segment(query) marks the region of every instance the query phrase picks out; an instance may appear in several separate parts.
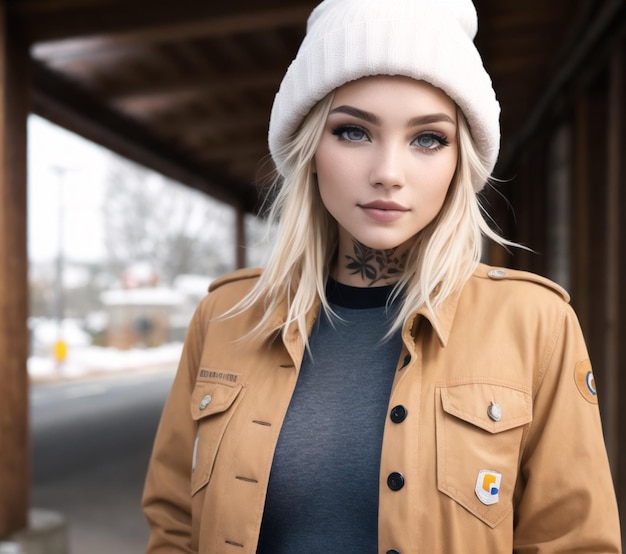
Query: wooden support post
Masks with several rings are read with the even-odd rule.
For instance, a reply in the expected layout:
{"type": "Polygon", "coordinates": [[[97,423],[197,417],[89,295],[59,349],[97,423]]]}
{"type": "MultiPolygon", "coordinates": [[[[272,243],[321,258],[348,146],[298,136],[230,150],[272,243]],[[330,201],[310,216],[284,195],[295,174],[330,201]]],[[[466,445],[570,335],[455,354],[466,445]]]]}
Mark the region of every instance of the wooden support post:
{"type": "MultiPolygon", "coordinates": [[[[623,371],[626,366],[626,325],[626,290],[623,289],[626,282],[626,237],[622,228],[619,245],[620,259],[619,273],[620,290],[619,307],[619,329],[618,333],[619,339],[619,393],[622,400],[626,392],[626,376],[623,371]]],[[[622,544],[626,544],[626,454],[624,446],[621,447],[617,467],[614,467],[614,476],[618,501],[622,515],[622,544]]],[[[621,445],[626,445],[626,405],[623,401],[618,404],[618,441],[621,445]]],[[[622,156],[621,170],[620,214],[626,214],[626,194],[624,190],[626,186],[626,160],[622,156]]],[[[626,147],[626,102],[622,102],[622,148],[626,147]]],[[[623,74],[626,78],[626,43],[622,47],[623,74]]]]}
{"type": "Polygon", "coordinates": [[[245,219],[245,211],[240,207],[235,208],[236,212],[236,268],[238,269],[246,267],[246,242],[245,219]]]}
{"type": "Polygon", "coordinates": [[[29,93],[28,72],[28,51],[14,34],[11,23],[7,21],[6,0],[0,0],[0,354],[0,539],[27,526],[30,497],[30,457],[28,415],[29,410],[27,365],[28,349],[27,318],[28,314],[26,220],[27,211],[26,190],[26,131],[29,93]]]}
{"type": "Polygon", "coordinates": [[[590,244],[589,216],[588,212],[590,181],[589,128],[589,100],[585,94],[581,93],[576,101],[574,150],[573,163],[573,184],[570,244],[571,257],[571,285],[572,301],[583,330],[586,334],[591,327],[590,318],[589,300],[590,244]]]}
{"type": "MultiPolygon", "coordinates": [[[[623,190],[626,185],[626,162],[623,155],[626,144],[626,40],[622,38],[616,45],[611,60],[609,106],[608,197],[607,229],[611,229],[607,245],[608,260],[607,271],[611,271],[607,301],[607,319],[609,327],[607,335],[607,370],[611,375],[612,382],[610,386],[615,389],[610,399],[610,425],[606,439],[609,446],[617,497],[621,513],[626,512],[626,449],[618,447],[626,441],[626,406],[620,400],[626,392],[626,380],[623,370],[626,359],[626,346],[623,339],[626,332],[626,293],[623,286],[626,281],[626,238],[623,231],[623,223],[619,219],[619,214],[626,213],[626,195],[623,190]]],[[[626,524],[622,515],[622,541],[626,540],[626,524]]]]}
{"type": "Polygon", "coordinates": [[[606,243],[605,266],[606,285],[605,304],[606,317],[605,344],[604,409],[606,442],[612,467],[616,469],[619,452],[619,431],[618,427],[620,398],[619,389],[619,360],[620,340],[619,336],[620,256],[620,189],[625,181],[622,172],[622,158],[626,143],[623,126],[626,92],[623,49],[619,43],[610,60],[608,113],[607,193],[605,227],[606,243]]]}
{"type": "Polygon", "coordinates": [[[546,276],[555,281],[565,288],[570,290],[570,264],[571,260],[570,239],[572,226],[571,221],[571,157],[572,143],[570,127],[568,123],[563,123],[552,135],[547,163],[548,169],[546,179],[546,209],[544,217],[546,237],[546,276]]]}

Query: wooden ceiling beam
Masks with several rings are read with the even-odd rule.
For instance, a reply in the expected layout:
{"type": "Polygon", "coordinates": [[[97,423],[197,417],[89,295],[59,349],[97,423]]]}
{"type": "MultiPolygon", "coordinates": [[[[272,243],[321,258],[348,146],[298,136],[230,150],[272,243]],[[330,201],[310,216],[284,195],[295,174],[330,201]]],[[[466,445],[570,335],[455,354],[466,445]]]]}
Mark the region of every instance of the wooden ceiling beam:
{"type": "Polygon", "coordinates": [[[31,44],[42,42],[63,40],[98,35],[109,35],[131,31],[137,29],[147,29],[182,24],[189,22],[220,18],[245,13],[263,12],[270,5],[277,10],[285,8],[304,7],[310,12],[317,3],[317,0],[273,0],[267,3],[262,3],[257,0],[229,0],[229,2],[188,0],[135,0],[131,2],[120,0],[4,0],[7,4],[8,12],[15,27],[22,37],[31,44]]]}
{"type": "Polygon", "coordinates": [[[205,75],[182,78],[175,81],[169,80],[162,83],[147,83],[143,86],[132,86],[125,90],[114,90],[108,89],[101,92],[118,105],[127,108],[141,103],[146,100],[155,99],[163,100],[169,98],[201,94],[207,96],[226,93],[231,94],[236,94],[244,90],[257,89],[268,87],[277,87],[284,74],[284,70],[271,72],[254,72],[228,76],[205,75]]]}
{"type": "Polygon", "coordinates": [[[152,169],[176,181],[206,193],[219,200],[247,211],[253,211],[257,202],[255,189],[251,184],[235,181],[210,165],[192,159],[175,145],[158,139],[142,126],[112,110],[72,83],[47,69],[42,63],[34,62],[33,67],[33,112],[61,126],[109,149],[128,159],[152,169]]]}
{"type": "Polygon", "coordinates": [[[294,25],[304,25],[311,9],[310,5],[304,6],[295,5],[276,9],[253,9],[246,11],[179,22],[162,23],[151,27],[143,26],[116,32],[94,32],[85,36],[36,43],[31,49],[34,57],[41,60],[53,60],[57,62],[78,58],[83,59],[105,55],[110,55],[111,52],[158,44],[174,43],[184,41],[252,32],[294,25]]]}
{"type": "MultiPolygon", "coordinates": [[[[207,147],[205,151],[204,159],[210,162],[224,162],[235,161],[241,159],[260,160],[268,154],[268,148],[265,141],[261,142],[257,141],[243,142],[240,141],[232,144],[224,144],[218,147],[214,146],[207,147]]],[[[200,149],[199,145],[195,146],[200,149]]]]}
{"type": "Polygon", "coordinates": [[[258,130],[263,127],[266,131],[269,124],[269,114],[267,110],[261,111],[256,112],[233,115],[226,115],[201,119],[196,118],[193,122],[187,118],[181,118],[180,122],[174,119],[171,123],[160,126],[156,126],[162,133],[173,136],[180,136],[180,140],[185,142],[204,141],[236,131],[249,130],[258,130]]]}

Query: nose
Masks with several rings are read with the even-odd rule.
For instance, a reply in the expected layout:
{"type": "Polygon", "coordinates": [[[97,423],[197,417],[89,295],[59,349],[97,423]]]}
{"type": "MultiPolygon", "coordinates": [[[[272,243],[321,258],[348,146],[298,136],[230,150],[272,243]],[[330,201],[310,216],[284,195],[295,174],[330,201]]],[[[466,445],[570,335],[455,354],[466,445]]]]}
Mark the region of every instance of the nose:
{"type": "Polygon", "coordinates": [[[382,187],[388,189],[404,187],[404,153],[402,147],[394,144],[381,144],[372,157],[372,165],[370,175],[370,185],[378,187],[382,187]]]}

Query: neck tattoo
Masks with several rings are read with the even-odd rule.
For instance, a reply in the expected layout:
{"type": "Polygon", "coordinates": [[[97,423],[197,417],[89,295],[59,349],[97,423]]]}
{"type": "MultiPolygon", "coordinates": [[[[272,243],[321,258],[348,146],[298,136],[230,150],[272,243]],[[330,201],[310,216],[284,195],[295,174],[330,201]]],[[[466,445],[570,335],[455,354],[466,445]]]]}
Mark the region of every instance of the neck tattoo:
{"type": "Polygon", "coordinates": [[[376,250],[366,246],[353,239],[353,255],[345,255],[347,262],[345,267],[349,270],[351,275],[358,275],[366,282],[368,286],[372,286],[381,281],[396,281],[400,276],[404,270],[407,253],[397,254],[397,248],[382,250],[376,250]]]}

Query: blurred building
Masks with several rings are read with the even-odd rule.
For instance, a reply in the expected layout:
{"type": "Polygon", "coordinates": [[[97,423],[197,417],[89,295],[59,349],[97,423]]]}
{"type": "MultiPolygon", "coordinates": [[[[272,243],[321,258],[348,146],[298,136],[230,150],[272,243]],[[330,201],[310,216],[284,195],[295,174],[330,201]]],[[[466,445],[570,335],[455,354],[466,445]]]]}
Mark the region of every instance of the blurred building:
{"type": "Polygon", "coordinates": [[[126,270],[123,274],[121,282],[123,288],[105,291],[100,297],[107,316],[106,345],[124,349],[139,347],[154,347],[170,342],[178,342],[183,340],[190,320],[198,303],[207,293],[211,279],[202,276],[188,275],[180,275],[176,277],[171,287],[158,285],[159,277],[147,264],[139,264],[126,270]]]}
{"type": "Polygon", "coordinates": [[[183,296],[175,290],[163,287],[142,288],[113,290],[102,293],[101,299],[108,317],[108,324],[106,334],[106,345],[123,349],[138,347],[152,347],[161,345],[170,341],[170,321],[183,301],[183,296]]]}

